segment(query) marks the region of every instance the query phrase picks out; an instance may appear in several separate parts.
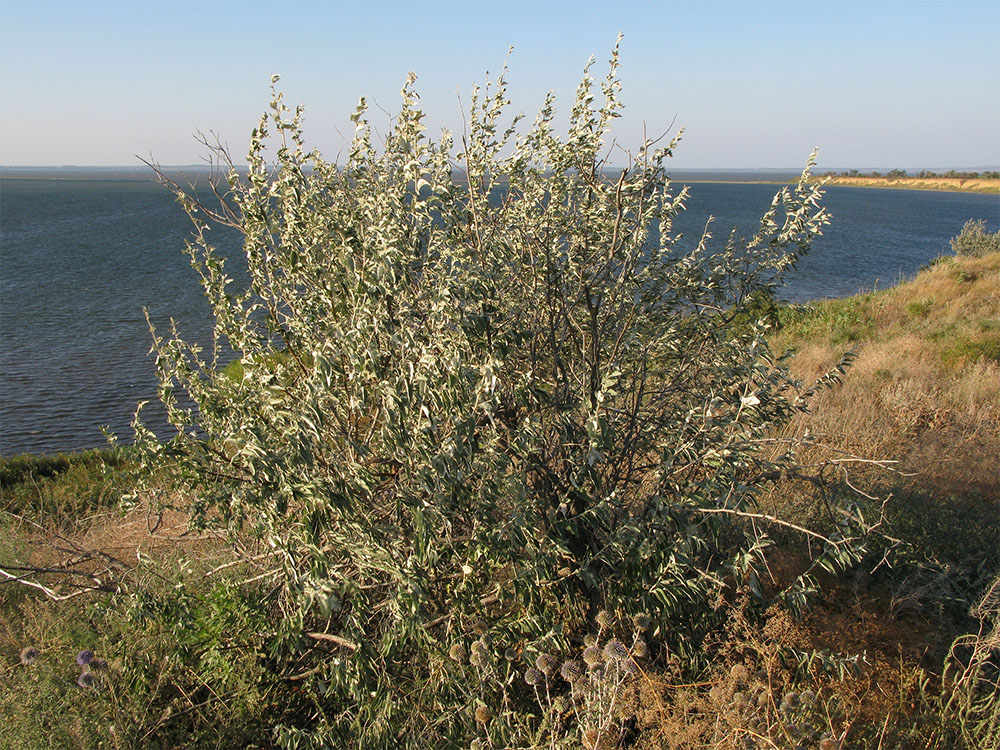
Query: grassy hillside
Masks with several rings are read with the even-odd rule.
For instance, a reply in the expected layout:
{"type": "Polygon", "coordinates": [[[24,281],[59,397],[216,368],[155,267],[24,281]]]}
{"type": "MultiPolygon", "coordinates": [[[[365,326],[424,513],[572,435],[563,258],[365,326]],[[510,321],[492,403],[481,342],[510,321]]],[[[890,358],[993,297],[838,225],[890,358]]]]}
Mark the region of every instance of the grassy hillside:
{"type": "MultiPolygon", "coordinates": [[[[606,713],[627,729],[609,747],[982,748],[1000,733],[1000,708],[996,699],[997,596],[978,608],[1000,571],[1000,281],[1000,254],[976,259],[944,258],[895,289],[775,311],[775,347],[794,351],[790,368],[804,381],[815,379],[851,349],[855,362],[840,387],[822,393],[808,424],[817,437],[816,459],[838,450],[896,462],[890,470],[863,462],[845,479],[885,504],[884,543],[872,545],[870,557],[844,575],[823,577],[821,591],[802,620],[774,607],[763,610],[748,598],[719,602],[719,623],[699,655],[681,661],[655,632],[646,634],[650,656],[634,677],[611,685],[587,710],[606,713]]],[[[269,580],[242,574],[229,541],[190,527],[177,499],[165,494],[129,498],[135,483],[128,451],[65,457],[7,459],[0,463],[0,570],[0,639],[6,699],[0,703],[0,735],[10,747],[273,747],[273,722],[305,722],[316,708],[299,688],[308,675],[275,671],[268,652],[269,580]]],[[[798,542],[776,536],[761,583],[765,590],[800,572],[806,558],[798,542]]],[[[763,511],[822,525],[815,492],[776,493],[762,501],[763,511]]],[[[559,747],[594,747],[596,742],[584,732],[565,736],[559,747]]]]}

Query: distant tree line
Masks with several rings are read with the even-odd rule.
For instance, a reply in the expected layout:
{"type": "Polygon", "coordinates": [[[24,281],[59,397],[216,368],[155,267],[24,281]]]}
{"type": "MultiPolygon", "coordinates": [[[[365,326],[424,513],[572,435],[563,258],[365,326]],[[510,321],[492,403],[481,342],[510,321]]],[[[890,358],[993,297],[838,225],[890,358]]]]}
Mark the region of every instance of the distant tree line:
{"type": "MultiPolygon", "coordinates": [[[[1000,171],[992,171],[976,172],[949,170],[943,173],[938,173],[927,170],[922,170],[913,176],[920,178],[945,178],[968,179],[1000,179],[1000,171]]],[[[885,175],[877,171],[865,172],[854,169],[838,172],[827,172],[824,176],[853,178],[862,177],[867,177],[895,179],[905,178],[910,176],[906,170],[898,169],[889,170],[885,175]]]]}

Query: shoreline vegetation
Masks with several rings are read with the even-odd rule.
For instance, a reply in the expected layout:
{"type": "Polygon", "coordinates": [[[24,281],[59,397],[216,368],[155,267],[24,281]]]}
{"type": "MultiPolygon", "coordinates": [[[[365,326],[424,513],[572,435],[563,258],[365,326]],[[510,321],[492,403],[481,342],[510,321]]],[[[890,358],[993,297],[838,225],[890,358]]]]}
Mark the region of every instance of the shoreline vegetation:
{"type": "MultiPolygon", "coordinates": [[[[647,634],[653,659],[621,708],[640,748],[672,735],[670,747],[691,748],[720,721],[758,733],[775,721],[809,747],[969,747],[974,721],[997,721],[996,693],[958,691],[982,647],[976,635],[996,626],[998,611],[989,592],[997,590],[1000,476],[1000,253],[977,257],[943,256],[909,280],[883,291],[770,310],[776,350],[792,349],[792,374],[806,380],[825,371],[849,348],[856,357],[841,386],[822,394],[811,429],[837,450],[898,462],[898,473],[851,475],[886,496],[886,531],[898,544],[886,553],[887,564],[866,563],[828,578],[800,620],[769,610],[760,632],[747,605],[715,634],[715,657],[683,668],[655,649],[656,635],[647,634]],[[756,684],[754,670],[771,670],[768,679],[792,685],[775,694],[756,684]],[[829,661],[794,665],[807,648],[829,661]],[[820,742],[822,729],[836,744],[820,742]]],[[[0,526],[8,543],[0,558],[6,581],[0,588],[0,649],[6,669],[7,698],[0,706],[0,733],[17,748],[94,747],[106,742],[129,747],[213,747],[242,744],[266,735],[275,716],[298,711],[300,675],[271,675],[257,634],[265,631],[266,590],[244,577],[224,538],[198,532],[170,497],[131,496],[136,481],[130,447],[71,455],[0,458],[0,526]],[[203,604],[179,597],[175,579],[213,590],[203,604]],[[227,632],[206,631],[209,614],[198,607],[229,611],[227,632]],[[170,629],[150,616],[158,606],[176,609],[177,629],[170,629]]],[[[777,536],[769,553],[766,589],[781,586],[801,562],[803,552],[792,538],[777,536]]],[[[760,502],[769,512],[808,513],[806,497],[783,489],[760,502]]],[[[333,641],[319,644],[349,653],[354,645],[333,641]]]]}
{"type": "Polygon", "coordinates": [[[852,176],[828,176],[826,184],[832,186],[843,186],[891,189],[922,190],[994,194],[1000,193],[1000,178],[991,178],[975,177],[971,178],[957,177],[910,177],[852,176]]]}
{"type": "MultiPolygon", "coordinates": [[[[851,177],[836,175],[815,176],[814,181],[824,181],[826,186],[834,186],[912,190],[985,194],[1000,194],[1000,178],[917,177],[892,178],[881,176],[861,176],[851,177]]],[[[688,178],[674,181],[685,184],[792,184],[791,180],[748,179],[744,180],[728,179],[688,178]]]]}

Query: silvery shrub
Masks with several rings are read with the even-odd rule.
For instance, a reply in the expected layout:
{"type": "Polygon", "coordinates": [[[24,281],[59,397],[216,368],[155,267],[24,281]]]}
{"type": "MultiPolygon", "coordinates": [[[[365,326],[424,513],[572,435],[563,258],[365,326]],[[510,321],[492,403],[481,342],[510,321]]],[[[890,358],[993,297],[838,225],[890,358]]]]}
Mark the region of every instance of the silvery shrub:
{"type": "MultiPolygon", "coordinates": [[[[555,133],[556,102],[550,93],[531,124],[507,116],[507,71],[473,93],[463,136],[428,137],[413,75],[402,89],[402,106],[383,139],[376,138],[364,98],[351,118],[356,131],[340,166],[305,148],[301,107],[290,111],[278,91],[251,137],[246,169],[236,169],[224,147],[213,150],[227,174],[212,205],[174,185],[195,226],[188,248],[215,316],[215,341],[209,352],[173,333],[153,332],[162,400],[177,436],[159,443],[137,413],[134,427],[147,465],[176,482],[196,523],[223,529],[274,584],[274,651],[291,670],[309,667],[317,708],[305,726],[278,728],[278,739],[287,746],[353,741],[362,746],[431,746],[485,735],[501,747],[519,732],[535,731],[530,714],[511,716],[531,696],[501,655],[568,646],[604,607],[625,618],[648,612],[660,637],[679,643],[725,588],[754,580],[768,536],[753,517],[761,490],[804,473],[795,453],[809,438],[789,429],[817,389],[838,380],[842,365],[809,389],[800,388],[768,345],[766,323],[757,313],[829,219],[807,168],[796,185],[780,189],[752,237],[680,239],[671,225],[689,194],[671,183],[664,164],[680,140],[644,140],[633,153],[615,145],[610,129],[622,112],[617,45],[604,81],[592,79],[588,64],[562,135],[555,133]],[[485,685],[468,662],[449,659],[451,645],[485,631],[497,656],[497,678],[485,685]],[[240,231],[244,257],[221,257],[208,230],[218,222],[240,231]],[[245,260],[248,282],[238,285],[225,269],[245,260]],[[475,724],[473,705],[489,706],[491,722],[475,724]]],[[[854,506],[842,509],[843,524],[814,549],[822,566],[847,565],[860,553],[852,531],[862,523],[854,506]]]]}

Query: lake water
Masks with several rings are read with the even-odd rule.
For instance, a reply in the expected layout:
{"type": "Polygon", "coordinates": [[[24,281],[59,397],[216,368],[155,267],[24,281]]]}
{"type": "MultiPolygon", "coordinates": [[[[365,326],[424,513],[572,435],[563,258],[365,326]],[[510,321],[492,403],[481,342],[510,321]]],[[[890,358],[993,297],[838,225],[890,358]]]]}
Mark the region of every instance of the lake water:
{"type": "MultiPolygon", "coordinates": [[[[169,193],[150,180],[113,175],[94,180],[70,172],[70,178],[0,178],[0,455],[78,450],[106,445],[100,426],[106,425],[126,442],[131,436],[130,421],[138,400],[155,402],[156,383],[143,307],[162,331],[173,316],[185,337],[208,341],[212,323],[195,274],[182,250],[191,223],[169,193]]],[[[825,202],[834,220],[796,272],[782,296],[795,301],[844,295],[890,285],[915,273],[922,264],[948,251],[948,242],[969,218],[985,218],[990,231],[1000,230],[1000,196],[840,187],[829,187],[825,202]]],[[[685,233],[685,243],[695,243],[710,213],[716,217],[713,234],[722,243],[733,225],[752,233],[778,186],[758,184],[693,183],[688,209],[674,225],[685,233]]],[[[221,250],[238,250],[237,235],[213,230],[221,250]]]]}

